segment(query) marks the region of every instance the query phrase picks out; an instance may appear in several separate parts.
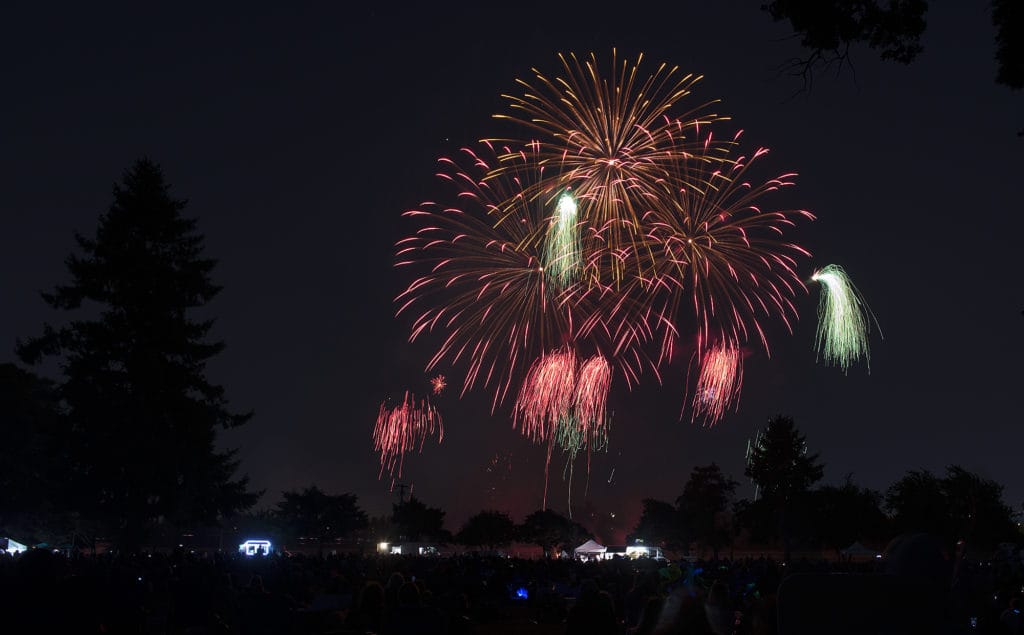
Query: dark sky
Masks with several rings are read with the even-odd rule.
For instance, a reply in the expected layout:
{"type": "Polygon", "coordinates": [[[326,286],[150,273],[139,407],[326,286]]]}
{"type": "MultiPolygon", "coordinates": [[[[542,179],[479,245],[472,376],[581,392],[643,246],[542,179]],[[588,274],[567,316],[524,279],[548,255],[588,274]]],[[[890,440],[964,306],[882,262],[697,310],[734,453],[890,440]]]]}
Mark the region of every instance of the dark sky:
{"type": "MultiPolygon", "coordinates": [[[[757,349],[747,358],[741,408],[712,430],[679,420],[685,368],[670,367],[663,387],[648,381],[633,393],[614,385],[611,449],[592,462],[590,494],[593,508],[623,531],[637,516],[642,497],[676,498],[693,466],[716,461],[741,482],[746,439],[773,414],[791,414],[826,464],[826,481],[835,482],[852,472],[856,481],[881,490],[907,470],[959,463],[1005,484],[1008,502],[1019,509],[1024,493],[1019,467],[1024,438],[1024,327],[1020,256],[1024,142],[1014,134],[1024,123],[1022,97],[994,83],[993,34],[986,2],[932,3],[922,56],[909,67],[881,63],[870,50],[854,50],[855,75],[819,77],[810,96],[788,99],[798,84],[774,68],[802,51],[754,2],[678,2],[667,5],[522,3],[457,8],[449,3],[355,9],[327,2],[314,9],[165,5],[94,12],[82,6],[6,9],[0,30],[3,70],[0,93],[0,319],[0,361],[12,361],[14,338],[35,335],[44,320],[59,321],[37,294],[67,279],[62,263],[76,230],[92,233],[123,170],[144,154],[158,162],[206,236],[207,253],[221,261],[214,277],[226,288],[209,308],[228,349],[210,365],[210,378],[225,385],[234,408],[257,412],[249,426],[223,436],[225,445],[241,447],[242,466],[272,505],[282,490],[315,483],[330,491],[355,491],[370,513],[383,513],[394,497],[379,474],[370,436],[380,400],[406,390],[426,392],[428,347],[407,345],[408,322],[394,320],[391,300],[408,280],[392,268],[392,245],[404,232],[399,213],[437,195],[435,158],[494,134],[493,113],[506,110],[500,97],[534,66],[555,73],[558,52],[645,54],[647,71],[663,60],[704,76],[694,99],[719,99],[749,142],[772,147],[769,168],[801,175],[783,202],[813,210],[820,218],[792,234],[816,255],[804,271],[832,262],[845,266],[878,316],[886,340],[872,339],[871,374],[861,364],[848,374],[814,363],[815,293],[798,298],[802,318],[793,335],[774,329],[772,358],[757,349]]],[[[447,508],[450,529],[482,507],[506,509],[518,519],[540,505],[543,452],[514,433],[507,408],[491,417],[484,393],[462,400],[451,389],[437,401],[446,421],[446,441],[406,460],[406,480],[425,501],[447,508]]],[[[564,511],[567,488],[553,465],[551,503],[564,511]]]]}

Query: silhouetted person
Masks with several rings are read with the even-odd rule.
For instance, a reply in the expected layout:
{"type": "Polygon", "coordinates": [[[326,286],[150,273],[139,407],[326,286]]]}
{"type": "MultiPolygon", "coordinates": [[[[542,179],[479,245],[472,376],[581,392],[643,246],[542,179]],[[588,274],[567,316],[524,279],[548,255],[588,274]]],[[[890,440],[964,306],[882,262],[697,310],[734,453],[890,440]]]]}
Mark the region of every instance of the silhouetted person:
{"type": "Polygon", "coordinates": [[[641,574],[636,574],[633,587],[627,592],[625,600],[625,624],[627,628],[635,627],[640,623],[641,615],[646,608],[650,599],[659,596],[659,575],[655,570],[641,574]]]}
{"type": "Polygon", "coordinates": [[[652,635],[659,623],[664,600],[659,596],[649,596],[644,606],[641,610],[637,626],[626,631],[631,635],[652,635]]]}
{"type": "Polygon", "coordinates": [[[730,602],[728,588],[723,581],[719,580],[714,582],[709,591],[705,604],[706,616],[711,628],[716,635],[731,635],[734,629],[735,615],[730,602]]]}
{"type": "Polygon", "coordinates": [[[618,627],[613,608],[605,598],[600,595],[597,584],[590,578],[581,583],[579,596],[568,614],[566,625],[566,635],[613,635],[617,633],[618,627]]]}
{"type": "Polygon", "coordinates": [[[381,633],[384,627],[386,610],[385,603],[385,590],[377,581],[367,581],[361,590],[354,606],[346,618],[346,627],[359,633],[371,632],[381,633]]]}
{"type": "Polygon", "coordinates": [[[1024,617],[1022,617],[1021,608],[1022,603],[1019,597],[1011,598],[1008,608],[1001,613],[999,620],[1004,629],[1004,632],[1008,635],[1021,635],[1024,631],[1024,617]]]}
{"type": "Polygon", "coordinates": [[[439,635],[445,631],[441,614],[435,608],[424,606],[419,587],[413,582],[405,582],[400,588],[398,594],[398,608],[390,613],[386,631],[394,635],[439,635]]]}

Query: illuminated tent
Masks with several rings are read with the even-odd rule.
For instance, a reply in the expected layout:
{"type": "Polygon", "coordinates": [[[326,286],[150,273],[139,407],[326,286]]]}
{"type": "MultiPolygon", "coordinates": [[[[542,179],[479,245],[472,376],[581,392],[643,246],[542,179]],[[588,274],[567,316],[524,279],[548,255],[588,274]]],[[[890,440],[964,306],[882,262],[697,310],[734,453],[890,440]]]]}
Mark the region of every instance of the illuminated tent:
{"type": "Polygon", "coordinates": [[[593,540],[588,540],[588,541],[573,550],[576,556],[593,556],[603,554],[607,551],[607,548],[593,540]]]}
{"type": "Polygon", "coordinates": [[[875,557],[878,553],[877,551],[869,548],[859,542],[855,542],[846,548],[841,550],[842,555],[853,558],[856,557],[875,557]]]}

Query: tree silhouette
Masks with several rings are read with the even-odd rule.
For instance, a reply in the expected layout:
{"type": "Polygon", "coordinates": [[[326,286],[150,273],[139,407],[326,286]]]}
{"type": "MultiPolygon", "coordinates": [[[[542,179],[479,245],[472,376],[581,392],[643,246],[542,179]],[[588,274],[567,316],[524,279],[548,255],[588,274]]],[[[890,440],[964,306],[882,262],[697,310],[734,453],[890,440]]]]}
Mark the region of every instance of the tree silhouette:
{"type": "Polygon", "coordinates": [[[282,493],[283,499],[277,506],[276,514],[290,539],[315,539],[322,555],[324,543],[346,536],[355,530],[367,527],[368,523],[367,515],[358,505],[358,497],[350,493],[335,495],[327,494],[314,485],[299,491],[287,491],[282,493]]]}
{"type": "Polygon", "coordinates": [[[503,512],[486,510],[478,513],[467,520],[456,536],[457,541],[461,544],[472,547],[486,547],[491,550],[509,544],[516,538],[516,525],[509,516],[503,512]]]}
{"type": "Polygon", "coordinates": [[[1018,0],[992,0],[992,21],[997,30],[995,35],[997,69],[996,81],[1014,90],[1024,89],[1024,5],[1018,0]]]}
{"type": "Polygon", "coordinates": [[[946,535],[948,520],[945,493],[940,479],[927,470],[912,470],[889,487],[886,496],[886,504],[892,515],[895,530],[902,533],[915,532],[933,532],[939,535],[946,535]]]}
{"type": "Polygon", "coordinates": [[[536,510],[526,517],[519,528],[519,536],[523,541],[540,546],[545,556],[549,557],[557,553],[559,549],[572,549],[583,542],[589,534],[585,528],[568,518],[550,509],[536,510]]]}
{"type": "Polygon", "coordinates": [[[58,512],[66,508],[63,496],[64,485],[70,476],[67,467],[67,447],[61,432],[62,418],[54,384],[12,364],[0,364],[0,472],[0,534],[14,536],[23,541],[38,539],[54,542],[64,540],[71,520],[58,512]]]}
{"type": "Polygon", "coordinates": [[[75,235],[81,255],[73,254],[65,261],[72,281],[42,296],[54,310],[82,312],[79,318],[58,329],[46,325],[41,336],[18,344],[19,356],[29,364],[51,355],[60,358],[62,374],[57,389],[68,411],[63,431],[68,441],[68,463],[75,476],[68,482],[68,495],[76,511],[102,522],[123,548],[137,547],[155,521],[179,526],[216,522],[220,516],[250,507],[259,496],[247,489],[247,478],[232,479],[238,465],[233,451],[221,452],[215,448],[216,429],[243,425],[251,416],[229,413],[223,388],[209,383],[205,377],[206,363],[223,349],[223,343],[206,341],[213,321],[189,319],[189,312],[210,302],[221,289],[210,280],[216,261],[203,257],[203,240],[196,230],[196,221],[181,216],[186,203],[171,197],[159,166],[142,159],[124,174],[122,183],[114,186],[112,206],[99,220],[94,239],[75,235]]]}
{"type": "Polygon", "coordinates": [[[823,486],[812,492],[810,508],[813,512],[813,522],[816,534],[823,545],[839,552],[856,541],[864,540],[875,541],[885,539],[889,529],[887,518],[881,509],[881,494],[870,489],[858,487],[849,478],[840,486],[823,486]]]}
{"type": "Polygon", "coordinates": [[[438,508],[429,507],[415,496],[411,494],[408,499],[403,502],[393,505],[392,521],[399,531],[400,540],[417,541],[435,541],[445,543],[451,540],[450,533],[443,528],[445,512],[438,508]]]}
{"type": "Polygon", "coordinates": [[[810,487],[823,477],[823,466],[819,463],[817,454],[808,455],[805,436],[799,432],[791,418],[779,415],[770,419],[752,447],[745,473],[758,486],[761,498],[745,507],[740,520],[748,526],[754,526],[765,519],[769,513],[774,518],[778,533],[783,539],[787,560],[791,549],[792,538],[802,528],[807,494],[810,487]]]}
{"type": "Polygon", "coordinates": [[[680,516],[677,508],[667,502],[655,499],[648,498],[642,500],[642,512],[637,524],[629,538],[633,540],[642,540],[647,544],[656,545],[666,550],[675,551],[685,544],[686,540],[682,534],[680,516]]]}
{"type": "Polygon", "coordinates": [[[881,59],[907,64],[914,60],[922,50],[920,39],[926,28],[925,15],[929,4],[923,0],[891,0],[884,5],[877,0],[774,0],[761,6],[775,21],[788,21],[795,33],[801,37],[801,45],[810,52],[807,58],[790,60],[785,67],[790,73],[803,79],[803,91],[811,88],[815,71],[836,67],[837,72],[850,63],[850,46],[860,43],[866,44],[872,49],[879,50],[881,59]]]}
{"type": "Polygon", "coordinates": [[[886,501],[897,529],[902,532],[928,532],[938,535],[951,552],[956,544],[961,541],[974,548],[987,551],[1004,541],[1019,542],[1021,537],[1016,525],[1015,514],[1002,500],[1003,486],[994,481],[987,479],[953,464],[947,468],[945,477],[939,478],[927,471],[911,471],[891,486],[887,492],[886,501]]]}
{"type": "Polygon", "coordinates": [[[723,518],[730,505],[738,483],[723,473],[718,465],[714,462],[707,466],[698,466],[694,468],[677,502],[680,517],[685,534],[702,545],[712,549],[714,558],[718,558],[719,549],[730,543],[731,532],[727,521],[723,518]]]}
{"type": "Polygon", "coordinates": [[[759,438],[752,448],[745,474],[758,485],[761,498],[773,502],[784,501],[805,492],[823,476],[823,466],[819,463],[817,454],[807,454],[806,437],[798,431],[792,418],[780,415],[770,419],[759,438]]]}
{"type": "MultiPolygon", "coordinates": [[[[927,27],[925,18],[929,4],[926,0],[889,0],[884,3],[878,0],[771,0],[760,7],[776,21],[787,21],[809,54],[806,58],[790,60],[783,68],[803,79],[803,92],[811,88],[815,71],[835,67],[838,72],[850,64],[850,49],[853,44],[864,44],[878,51],[881,59],[907,64],[915,60],[922,50],[921,39],[927,27]]],[[[1024,89],[1024,5],[1018,0],[990,0],[994,37],[996,70],[995,81],[1014,90],[1024,89]]]]}

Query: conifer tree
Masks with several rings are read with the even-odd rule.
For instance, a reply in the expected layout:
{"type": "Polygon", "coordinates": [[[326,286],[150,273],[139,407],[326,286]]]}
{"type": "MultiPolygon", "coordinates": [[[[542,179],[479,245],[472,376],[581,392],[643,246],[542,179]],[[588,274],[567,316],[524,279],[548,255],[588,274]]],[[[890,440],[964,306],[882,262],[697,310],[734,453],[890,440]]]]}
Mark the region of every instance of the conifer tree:
{"type": "Polygon", "coordinates": [[[206,380],[206,363],[223,350],[225,344],[208,338],[214,320],[191,318],[192,311],[209,303],[221,289],[210,278],[216,262],[203,256],[203,239],[196,229],[196,220],[181,216],[186,203],[171,196],[160,167],[146,159],[137,161],[113,189],[113,204],[100,218],[94,238],[75,235],[80,253],[66,258],[70,281],[42,297],[54,309],[75,314],[76,319],[58,328],[46,325],[41,336],[19,343],[18,352],[25,363],[36,363],[49,355],[59,359],[61,374],[57,387],[65,408],[69,466],[73,474],[66,488],[76,512],[104,523],[111,537],[125,548],[137,547],[156,522],[178,526],[216,522],[220,516],[250,507],[259,495],[248,490],[246,477],[235,478],[238,462],[233,451],[219,451],[215,445],[217,431],[242,425],[252,416],[230,412],[223,388],[206,380]]]}

